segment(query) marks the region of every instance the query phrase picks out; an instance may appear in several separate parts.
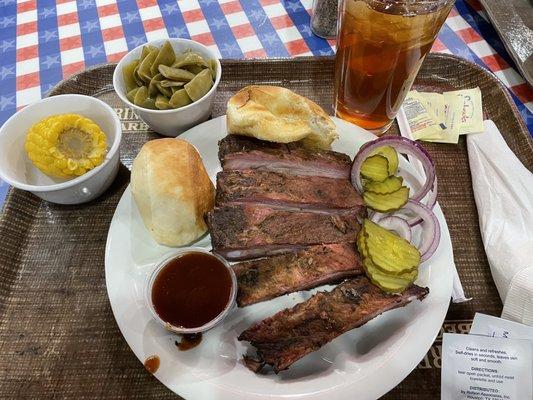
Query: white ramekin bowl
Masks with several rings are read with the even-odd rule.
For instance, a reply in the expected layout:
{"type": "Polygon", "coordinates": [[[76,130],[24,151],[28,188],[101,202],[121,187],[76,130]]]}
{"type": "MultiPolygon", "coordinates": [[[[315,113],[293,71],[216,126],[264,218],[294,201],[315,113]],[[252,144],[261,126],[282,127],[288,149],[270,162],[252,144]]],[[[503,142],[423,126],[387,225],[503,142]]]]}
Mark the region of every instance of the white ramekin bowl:
{"type": "Polygon", "coordinates": [[[46,98],[27,106],[8,119],[0,129],[0,178],[14,187],[29,191],[44,200],[60,204],[78,204],[88,202],[103,193],[109,186],[117,175],[119,164],[119,149],[122,133],[120,120],[115,112],[110,106],[98,99],[88,96],[73,94],[65,94],[46,98]],[[48,116],[67,113],[74,113],[82,115],[97,123],[107,137],[108,152],[103,163],[81,176],[70,179],[56,179],[46,175],[36,168],[28,157],[24,148],[26,133],[32,125],[48,116]]]}
{"type": "MultiPolygon", "coordinates": [[[[224,258],[201,247],[185,247],[166,255],[156,263],[152,272],[148,277],[145,289],[145,297],[148,308],[153,318],[162,326],[169,331],[178,334],[195,334],[204,332],[212,328],[221,323],[234,307],[236,303],[236,298],[238,287],[237,281],[235,273],[230,265],[224,258]],[[217,317],[201,326],[192,328],[187,328],[173,325],[161,319],[156,311],[152,301],[152,291],[155,280],[163,268],[172,260],[186,254],[196,252],[203,253],[215,258],[221,262],[227,269],[230,275],[232,284],[230,295],[226,306],[217,317]]],[[[204,294],[209,296],[209,293],[204,294]]]]}
{"type": "Polygon", "coordinates": [[[170,38],[171,39],[161,39],[152,41],[133,49],[122,58],[115,69],[113,76],[113,82],[114,88],[121,100],[134,110],[138,116],[156,132],[163,135],[174,137],[194,126],[208,119],[210,115],[213,102],[215,95],[221,76],[221,65],[215,53],[205,46],[199,43],[188,39],[170,38]],[[169,40],[176,54],[183,53],[185,50],[190,49],[198,53],[204,58],[216,60],[217,66],[216,77],[213,86],[208,93],[198,100],[186,106],[177,109],[165,110],[153,110],[140,107],[127,100],[125,86],[122,73],[123,66],[140,57],[143,48],[146,44],[154,46],[161,47],[166,40],[169,40]]]}

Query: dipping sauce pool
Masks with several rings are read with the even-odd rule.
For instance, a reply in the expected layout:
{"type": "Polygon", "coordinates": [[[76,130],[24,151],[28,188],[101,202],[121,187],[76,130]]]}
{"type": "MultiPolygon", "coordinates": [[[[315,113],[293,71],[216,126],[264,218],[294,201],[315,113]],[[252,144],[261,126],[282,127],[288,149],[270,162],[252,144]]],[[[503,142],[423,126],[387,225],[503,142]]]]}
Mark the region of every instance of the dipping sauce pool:
{"type": "Polygon", "coordinates": [[[230,301],[232,289],[232,280],[229,270],[220,260],[211,254],[199,252],[189,252],[175,257],[167,262],[158,273],[152,285],[151,298],[154,310],[161,319],[175,327],[194,328],[201,327],[214,319],[223,312],[230,301]]]}

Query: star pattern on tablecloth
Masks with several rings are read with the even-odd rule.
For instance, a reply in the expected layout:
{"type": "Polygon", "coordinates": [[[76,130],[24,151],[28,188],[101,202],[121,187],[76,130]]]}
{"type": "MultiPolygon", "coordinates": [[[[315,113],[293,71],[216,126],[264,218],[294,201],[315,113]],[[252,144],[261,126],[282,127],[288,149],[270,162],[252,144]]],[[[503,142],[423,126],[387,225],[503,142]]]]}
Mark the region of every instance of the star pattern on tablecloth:
{"type": "Polygon", "coordinates": [[[224,43],[221,50],[230,56],[235,53],[236,54],[240,54],[240,49],[237,43],[231,43],[233,44],[225,43],[224,43]]]}
{"type": "Polygon", "coordinates": [[[0,20],[0,26],[3,28],[5,28],[9,26],[14,25],[16,20],[16,16],[11,16],[7,17],[7,16],[0,20]]]}
{"type": "Polygon", "coordinates": [[[15,48],[15,40],[3,40],[1,46],[0,44],[0,48],[2,52],[6,52],[6,50],[13,48],[15,48]]]}
{"type": "Polygon", "coordinates": [[[92,57],[90,58],[94,58],[98,55],[103,53],[103,46],[101,45],[99,46],[90,46],[89,50],[86,52],[92,57]]]}
{"type": "Polygon", "coordinates": [[[279,41],[279,38],[277,34],[275,33],[268,33],[263,36],[263,41],[267,43],[270,47],[271,46],[279,41]]]}
{"type": "Polygon", "coordinates": [[[94,0],[81,0],[78,4],[78,8],[85,9],[87,9],[94,6],[95,5],[94,0]]]}
{"type": "Polygon", "coordinates": [[[82,25],[82,29],[87,32],[92,32],[93,30],[97,30],[100,28],[98,20],[88,20],[82,25]]]}
{"type": "Polygon", "coordinates": [[[0,73],[1,79],[5,79],[6,77],[11,75],[15,75],[15,70],[14,72],[15,67],[14,65],[10,67],[8,67],[2,66],[0,73]]]}
{"type": "Polygon", "coordinates": [[[328,56],[334,54],[330,51],[324,50],[319,50],[318,52],[320,56],[328,56]]]}
{"type": "Polygon", "coordinates": [[[132,36],[129,38],[129,42],[135,47],[139,46],[145,43],[146,43],[146,39],[144,36],[140,35],[141,36],[132,36]]]}
{"type": "Polygon", "coordinates": [[[295,12],[303,7],[297,2],[286,2],[285,4],[285,8],[288,9],[289,9],[293,12],[295,12]]]}
{"type": "Polygon", "coordinates": [[[474,58],[471,51],[467,48],[462,48],[460,49],[459,49],[454,53],[458,56],[467,60],[474,62],[474,58]]]}
{"type": "Polygon", "coordinates": [[[188,36],[187,35],[187,30],[185,27],[181,26],[182,27],[175,27],[168,31],[170,37],[179,38],[188,36]]]}
{"type": "Polygon", "coordinates": [[[40,10],[39,11],[39,16],[43,18],[47,18],[53,16],[55,16],[55,9],[52,7],[48,8],[44,8],[40,10]]]}
{"type": "Polygon", "coordinates": [[[51,90],[55,87],[56,83],[47,83],[42,85],[42,93],[46,95],[51,90]]]}
{"type": "Polygon", "coordinates": [[[50,40],[58,38],[58,34],[57,31],[51,30],[44,30],[40,36],[40,38],[45,42],[49,42],[50,40]]]}
{"type": "Polygon", "coordinates": [[[310,26],[306,24],[302,24],[304,25],[299,25],[298,28],[300,31],[303,37],[308,37],[312,35],[312,32],[310,26]]]}
{"type": "Polygon", "coordinates": [[[46,69],[50,69],[52,65],[59,64],[60,64],[59,57],[59,55],[55,55],[57,56],[46,56],[45,62],[44,60],[42,63],[45,67],[46,65],[46,69]]]}
{"type": "Polygon", "coordinates": [[[161,8],[161,11],[165,14],[169,15],[170,14],[177,13],[179,10],[177,3],[173,3],[175,4],[165,4],[165,6],[161,8]]]}
{"type": "Polygon", "coordinates": [[[217,29],[215,30],[219,30],[223,27],[228,25],[225,19],[226,18],[219,18],[221,19],[213,18],[211,24],[217,29]]]}
{"type": "Polygon", "coordinates": [[[5,96],[0,96],[0,109],[1,111],[5,110],[8,106],[15,106],[14,100],[15,98],[15,96],[3,97],[5,96]]]}
{"type": "Polygon", "coordinates": [[[211,5],[212,3],[216,3],[216,0],[200,0],[200,4],[207,6],[211,5]]]}
{"type": "Polygon", "coordinates": [[[476,25],[474,18],[471,15],[467,14],[463,14],[462,16],[464,20],[468,23],[473,26],[476,25]]]}
{"type": "Polygon", "coordinates": [[[136,12],[127,12],[125,17],[123,19],[129,24],[140,19],[140,17],[138,13],[136,12]]]}
{"type": "Polygon", "coordinates": [[[252,20],[257,21],[259,21],[265,19],[266,17],[265,13],[260,9],[254,9],[250,12],[249,16],[252,20]]]}
{"type": "Polygon", "coordinates": [[[0,0],[0,6],[6,6],[11,5],[16,3],[16,1],[14,0],[0,0]]]}

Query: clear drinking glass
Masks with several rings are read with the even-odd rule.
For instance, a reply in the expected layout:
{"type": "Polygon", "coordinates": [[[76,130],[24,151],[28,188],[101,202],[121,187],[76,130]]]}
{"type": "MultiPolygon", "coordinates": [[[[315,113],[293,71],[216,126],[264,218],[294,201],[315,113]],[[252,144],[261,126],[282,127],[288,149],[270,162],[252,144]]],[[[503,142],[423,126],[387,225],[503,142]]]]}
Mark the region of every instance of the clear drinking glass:
{"type": "Polygon", "coordinates": [[[430,49],[455,0],[340,0],[335,69],[335,94],[334,107],[337,116],[356,124],[379,135],[383,134],[391,125],[414,80],[423,61],[430,49]]]}

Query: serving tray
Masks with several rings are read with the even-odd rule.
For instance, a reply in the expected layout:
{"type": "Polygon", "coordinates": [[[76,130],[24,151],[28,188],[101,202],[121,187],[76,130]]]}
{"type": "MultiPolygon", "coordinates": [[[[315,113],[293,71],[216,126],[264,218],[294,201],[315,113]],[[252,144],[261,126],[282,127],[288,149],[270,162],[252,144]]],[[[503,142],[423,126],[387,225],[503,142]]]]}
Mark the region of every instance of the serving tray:
{"type": "MultiPolygon", "coordinates": [[[[129,168],[142,143],[160,136],[150,131],[113,93],[111,80],[115,65],[102,65],[75,75],[57,85],[50,94],[80,93],[97,97],[113,106],[121,118],[124,132],[121,153],[122,165],[117,179],[105,194],[91,203],[78,206],[59,206],[47,203],[26,192],[11,189],[6,199],[0,225],[0,399],[57,399],[70,398],[127,399],[173,399],[177,398],[146,371],[129,349],[114,320],[106,295],[104,273],[104,251],[108,228],[116,205],[129,181],[129,168]]],[[[467,295],[473,298],[471,302],[451,305],[441,332],[468,332],[475,311],[499,315],[502,305],[491,276],[481,240],[473,195],[465,140],[462,136],[459,145],[425,144],[436,163],[439,180],[439,202],[446,216],[454,247],[455,261],[467,295]]],[[[529,169],[533,169],[533,146],[527,130],[506,90],[494,76],[480,67],[450,55],[430,54],[415,83],[416,89],[439,91],[479,86],[482,90],[485,115],[496,123],[511,148],[529,169]]],[[[333,60],[329,58],[301,58],[290,60],[222,61],[223,72],[212,116],[224,115],[226,101],[235,91],[248,84],[273,84],[287,87],[317,102],[331,113],[333,78],[333,60]]],[[[440,391],[441,334],[417,368],[383,399],[419,399],[438,398],[440,391]]],[[[389,134],[398,134],[395,124],[389,134]]]]}

